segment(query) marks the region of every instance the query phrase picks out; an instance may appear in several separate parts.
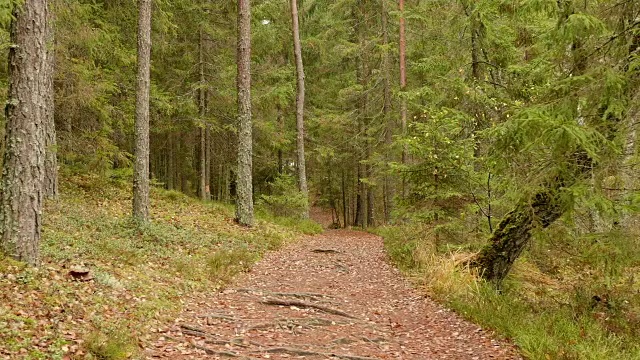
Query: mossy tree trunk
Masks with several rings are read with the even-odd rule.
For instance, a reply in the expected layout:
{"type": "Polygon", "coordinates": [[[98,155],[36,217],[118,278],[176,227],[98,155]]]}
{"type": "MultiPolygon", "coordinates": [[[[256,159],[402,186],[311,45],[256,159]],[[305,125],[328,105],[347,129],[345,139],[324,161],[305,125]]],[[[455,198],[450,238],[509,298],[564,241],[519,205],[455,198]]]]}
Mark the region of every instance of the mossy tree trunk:
{"type": "Polygon", "coordinates": [[[489,240],[489,244],[485,246],[481,252],[472,262],[471,266],[479,269],[483,278],[494,283],[500,284],[510,271],[514,263],[529,242],[534,228],[546,228],[564,214],[569,205],[564,182],[560,179],[556,179],[552,184],[533,195],[532,199],[527,198],[520,201],[512,211],[507,214],[499,224],[489,240]]]}

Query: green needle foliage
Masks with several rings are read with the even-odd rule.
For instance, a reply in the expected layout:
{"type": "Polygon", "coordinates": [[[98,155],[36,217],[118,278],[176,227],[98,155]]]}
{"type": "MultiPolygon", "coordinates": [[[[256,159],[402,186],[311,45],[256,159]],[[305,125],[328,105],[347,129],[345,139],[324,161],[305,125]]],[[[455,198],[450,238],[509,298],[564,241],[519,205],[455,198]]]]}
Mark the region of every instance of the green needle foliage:
{"type": "MultiPolygon", "coordinates": [[[[299,0],[300,33],[306,78],[305,145],[309,200],[297,191],[296,116],[296,80],[290,10],[288,1],[252,0],[252,45],[253,197],[261,217],[311,234],[321,231],[316,223],[296,220],[307,205],[332,213],[333,227],[383,227],[390,255],[405,268],[423,270],[431,293],[470,317],[514,339],[528,357],[536,359],[632,359],[637,353],[640,312],[638,294],[640,185],[638,181],[638,116],[640,109],[640,4],[633,0],[406,0],[403,13],[392,0],[299,0]],[[401,89],[400,48],[406,50],[406,88],[401,89]],[[406,44],[400,44],[400,20],[406,22],[406,44]],[[401,123],[406,108],[407,127],[401,123]]],[[[235,1],[154,0],[152,22],[150,173],[156,191],[164,187],[164,197],[183,204],[187,197],[211,198],[224,211],[235,202],[238,131],[236,82],[237,10],[235,1]]],[[[136,79],[137,5],[131,0],[51,0],[55,23],[55,121],[57,137],[56,149],[63,179],[132,180],[136,79]]],[[[128,267],[152,255],[146,250],[149,243],[180,243],[185,235],[180,228],[171,229],[177,238],[165,238],[160,224],[150,224],[139,243],[105,240],[90,248],[78,242],[81,251],[121,254],[128,267]]],[[[209,257],[200,257],[203,267],[194,272],[187,260],[171,264],[187,278],[200,279],[210,272],[229,278],[255,259],[251,252],[236,244],[209,257]]],[[[7,58],[10,48],[9,26],[16,1],[0,0],[0,58],[7,58]]],[[[0,67],[0,100],[8,97],[9,71],[6,63],[0,67]]],[[[68,238],[45,243],[45,257],[63,250],[68,238]]],[[[96,353],[111,351],[101,331],[92,338],[96,353]]],[[[135,235],[136,227],[115,220],[102,225],[135,235]]],[[[100,188],[80,180],[73,186],[107,196],[100,188]]],[[[263,244],[267,250],[279,246],[281,238],[263,244]]]]}

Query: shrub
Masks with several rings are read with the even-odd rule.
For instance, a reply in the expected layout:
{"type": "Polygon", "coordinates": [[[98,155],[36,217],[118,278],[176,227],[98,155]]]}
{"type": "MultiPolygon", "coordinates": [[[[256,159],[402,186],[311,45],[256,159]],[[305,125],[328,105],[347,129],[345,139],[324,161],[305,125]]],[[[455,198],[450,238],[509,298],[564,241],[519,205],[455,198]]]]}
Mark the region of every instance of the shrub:
{"type": "Polygon", "coordinates": [[[286,174],[282,174],[269,184],[271,191],[271,195],[262,195],[258,204],[276,216],[298,218],[302,218],[308,208],[308,200],[306,196],[298,190],[294,176],[286,174]]]}

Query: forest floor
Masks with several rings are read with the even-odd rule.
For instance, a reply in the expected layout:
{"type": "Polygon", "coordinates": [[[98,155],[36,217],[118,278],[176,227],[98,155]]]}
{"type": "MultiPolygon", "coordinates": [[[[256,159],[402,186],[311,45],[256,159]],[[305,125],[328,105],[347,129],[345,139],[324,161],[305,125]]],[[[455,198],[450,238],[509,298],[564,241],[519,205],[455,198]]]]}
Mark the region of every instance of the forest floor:
{"type": "Polygon", "coordinates": [[[151,330],[172,322],[194,295],[219,291],[238,274],[247,270],[265,254],[278,249],[303,235],[321,232],[322,228],[316,223],[259,214],[255,228],[248,230],[235,225],[233,206],[211,202],[202,202],[175,191],[167,191],[154,186],[151,192],[151,223],[140,225],[131,220],[131,179],[116,172],[109,177],[94,175],[69,176],[64,179],[60,199],[47,202],[41,252],[41,267],[31,268],[0,255],[0,359],[103,360],[141,359],[141,352],[150,339],[151,330]]]}
{"type": "Polygon", "coordinates": [[[170,326],[153,329],[155,341],[147,344],[146,356],[150,358],[193,359],[232,357],[250,359],[342,359],[353,360],[378,359],[520,359],[514,347],[437,304],[417,291],[400,272],[388,263],[381,238],[367,233],[340,230],[305,238],[278,251],[269,253],[248,272],[235,279],[225,290],[211,295],[203,292],[185,304],[185,310],[170,326]]]}

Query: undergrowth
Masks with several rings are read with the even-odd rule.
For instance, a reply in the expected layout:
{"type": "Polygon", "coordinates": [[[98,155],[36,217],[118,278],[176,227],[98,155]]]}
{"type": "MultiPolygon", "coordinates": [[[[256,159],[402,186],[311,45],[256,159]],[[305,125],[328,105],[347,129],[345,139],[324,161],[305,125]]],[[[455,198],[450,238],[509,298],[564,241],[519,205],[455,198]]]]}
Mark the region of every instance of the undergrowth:
{"type": "Polygon", "coordinates": [[[257,214],[258,218],[268,222],[282,226],[299,232],[308,235],[314,235],[322,233],[324,230],[322,226],[318,223],[310,219],[299,218],[278,216],[274,215],[266,210],[258,209],[257,214]]]}
{"type": "Polygon", "coordinates": [[[377,229],[377,233],[384,237],[387,251],[391,259],[435,299],[450,307],[470,320],[489,328],[512,340],[526,358],[539,360],[558,359],[614,359],[625,360],[640,359],[640,287],[638,283],[638,270],[640,266],[640,243],[637,236],[613,232],[601,235],[597,238],[577,234],[559,223],[544,233],[536,234],[531,246],[516,264],[500,291],[480,279],[463,265],[484,243],[473,239],[461,246],[459,238],[444,238],[426,226],[411,225],[377,229]]]}
{"type": "Polygon", "coordinates": [[[131,194],[129,182],[119,179],[106,180],[97,176],[84,175],[65,179],[60,199],[47,204],[42,245],[42,266],[33,270],[6,258],[0,260],[0,353],[18,359],[125,359],[142,357],[142,347],[150,339],[149,334],[161,328],[178,314],[185,301],[222,287],[237,274],[245,271],[267,251],[277,249],[303,232],[312,232],[313,226],[298,222],[277,221],[279,225],[259,218],[255,229],[241,228],[234,223],[232,206],[193,199],[178,192],[153,188],[151,203],[152,221],[144,225],[135,224],[130,218],[131,194]],[[68,269],[73,266],[85,266],[94,280],[86,282],[72,281],[68,269]]]}

